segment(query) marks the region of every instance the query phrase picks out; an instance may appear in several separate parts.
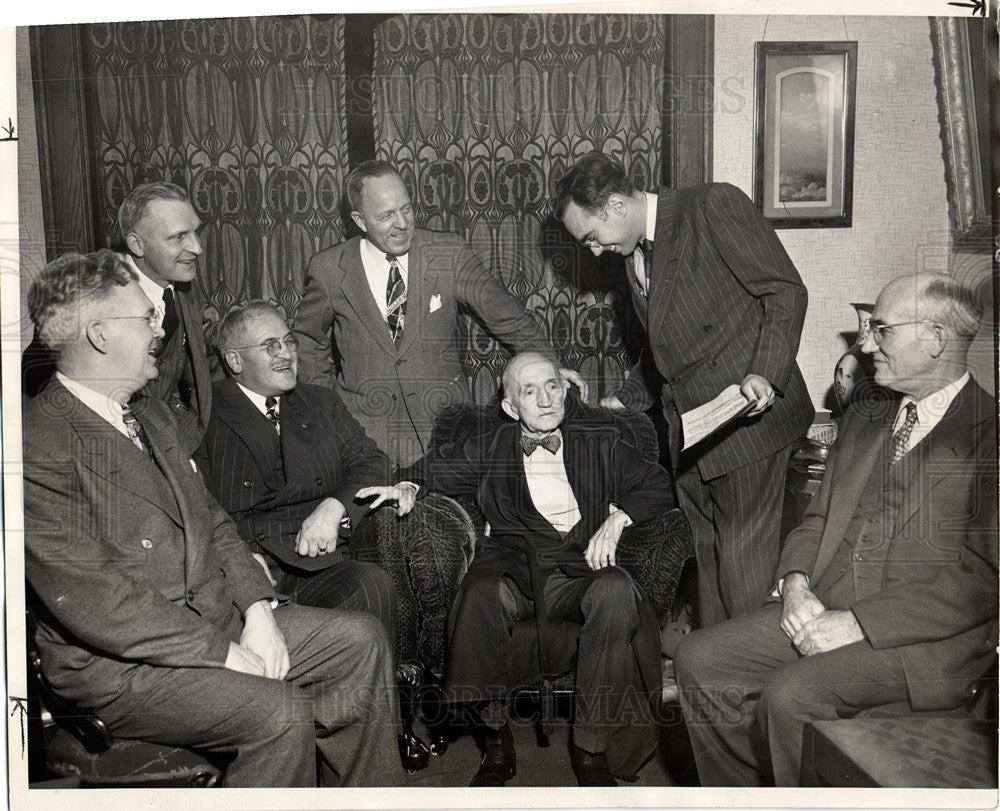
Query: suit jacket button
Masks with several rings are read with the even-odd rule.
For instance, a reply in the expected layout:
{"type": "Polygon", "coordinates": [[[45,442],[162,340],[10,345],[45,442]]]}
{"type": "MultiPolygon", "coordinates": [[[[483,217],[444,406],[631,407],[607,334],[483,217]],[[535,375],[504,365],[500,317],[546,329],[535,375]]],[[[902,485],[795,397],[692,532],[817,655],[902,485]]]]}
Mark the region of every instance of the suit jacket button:
{"type": "Polygon", "coordinates": [[[706,364],[709,369],[715,369],[717,365],[715,361],[710,361],[706,364]]]}
{"type": "Polygon", "coordinates": [[[859,561],[857,562],[863,561],[863,556],[859,553],[855,553],[853,557],[855,561],[859,561]]]}
{"type": "Polygon", "coordinates": [[[323,484],[323,480],[321,477],[317,477],[316,476],[315,481],[316,486],[320,486],[323,484]]]}
{"type": "Polygon", "coordinates": [[[141,539],[141,546],[146,550],[152,549],[153,545],[152,541],[147,538],[141,539]]]}
{"type": "Polygon", "coordinates": [[[396,394],[392,394],[391,397],[392,400],[395,401],[398,399],[396,394]]]}
{"type": "Polygon", "coordinates": [[[257,542],[262,544],[264,542],[265,538],[264,534],[261,532],[262,533],[257,533],[256,538],[257,542]]]}
{"type": "Polygon", "coordinates": [[[713,332],[713,328],[712,324],[705,324],[703,328],[704,332],[709,333],[713,332]]]}
{"type": "Polygon", "coordinates": [[[251,488],[253,485],[252,481],[247,480],[242,483],[244,488],[251,488]]]}
{"type": "Polygon", "coordinates": [[[195,595],[195,591],[193,590],[188,590],[187,595],[186,594],[187,601],[192,602],[194,599],[195,595]]]}

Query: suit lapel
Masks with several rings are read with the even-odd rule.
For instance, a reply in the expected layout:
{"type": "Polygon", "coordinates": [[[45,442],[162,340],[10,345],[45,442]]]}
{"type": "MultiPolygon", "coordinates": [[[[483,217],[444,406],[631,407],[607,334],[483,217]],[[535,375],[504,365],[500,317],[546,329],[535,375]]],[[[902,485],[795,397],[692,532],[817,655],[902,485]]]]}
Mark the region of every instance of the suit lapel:
{"type": "Polygon", "coordinates": [[[510,431],[511,442],[507,444],[507,459],[501,460],[502,470],[506,473],[508,491],[513,499],[513,509],[521,515],[526,528],[530,531],[560,541],[559,532],[538,511],[530,494],[524,469],[524,456],[520,442],[521,429],[515,425],[515,429],[510,431]]]}
{"type": "Polygon", "coordinates": [[[908,495],[904,501],[905,511],[899,514],[896,521],[896,532],[900,530],[926,502],[932,489],[945,479],[953,474],[953,465],[969,458],[974,450],[971,429],[975,423],[974,406],[975,384],[970,380],[959,392],[938,424],[907,455],[914,454],[912,464],[907,467],[906,481],[900,484],[908,495]]]}
{"type": "Polygon", "coordinates": [[[116,488],[127,492],[149,503],[166,514],[180,526],[181,517],[171,493],[149,457],[136,449],[131,440],[76,398],[54,378],[41,395],[54,401],[53,413],[65,414],[65,418],[79,438],[83,451],[81,461],[93,474],[116,488]],[[71,402],[71,408],[67,411],[65,405],[71,402]]]}
{"type": "Polygon", "coordinates": [[[281,432],[280,441],[282,458],[284,462],[285,483],[297,487],[304,482],[308,487],[315,475],[315,471],[307,465],[314,459],[317,449],[317,435],[314,427],[319,417],[294,389],[281,398],[281,432]]]}
{"type": "Polygon", "coordinates": [[[270,489],[277,490],[284,485],[275,467],[274,451],[275,429],[239,388],[232,379],[227,379],[221,384],[219,402],[215,404],[217,414],[247,447],[261,475],[270,489]]]}
{"type": "Polygon", "coordinates": [[[180,315],[180,319],[186,338],[185,350],[190,354],[192,371],[198,410],[199,422],[203,428],[206,426],[211,407],[211,394],[212,386],[207,364],[200,361],[207,357],[204,334],[202,330],[203,313],[199,309],[192,289],[181,291],[175,287],[175,301],[180,315]]]}
{"type": "Polygon", "coordinates": [[[341,287],[343,294],[361,322],[384,351],[392,355],[396,355],[396,348],[391,339],[388,326],[381,314],[375,301],[366,276],[360,253],[360,237],[344,250],[341,257],[342,281],[341,287]]]}
{"type": "Polygon", "coordinates": [[[649,273],[648,283],[650,307],[656,306],[665,313],[675,299],[674,289],[677,284],[680,274],[676,272],[671,272],[671,268],[680,255],[683,247],[682,240],[678,238],[679,222],[678,190],[660,186],[657,197],[657,210],[652,267],[649,273]]]}
{"type": "Polygon", "coordinates": [[[883,450],[886,435],[895,417],[895,410],[891,409],[880,420],[863,424],[859,429],[854,441],[844,448],[845,453],[836,460],[839,473],[837,481],[838,487],[831,493],[830,504],[825,524],[823,538],[811,579],[814,583],[818,581],[840,547],[845,532],[852,519],[863,490],[867,485],[873,469],[883,450]]]}

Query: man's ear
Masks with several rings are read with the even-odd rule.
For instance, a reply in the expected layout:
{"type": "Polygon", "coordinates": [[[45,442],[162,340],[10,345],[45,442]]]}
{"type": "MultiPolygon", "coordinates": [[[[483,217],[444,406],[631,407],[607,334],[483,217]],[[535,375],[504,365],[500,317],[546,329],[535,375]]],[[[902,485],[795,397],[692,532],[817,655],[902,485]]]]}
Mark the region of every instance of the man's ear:
{"type": "Polygon", "coordinates": [[[133,256],[142,257],[144,256],[144,247],[142,239],[139,235],[134,232],[130,232],[125,238],[126,245],[128,250],[133,256]]]}
{"type": "Polygon", "coordinates": [[[363,215],[357,211],[351,211],[351,216],[356,225],[365,233],[367,233],[367,227],[363,215]]]}
{"type": "Polygon", "coordinates": [[[240,374],[242,370],[242,360],[238,351],[234,350],[228,350],[223,353],[223,359],[230,372],[234,375],[240,374]]]}
{"type": "MultiPolygon", "coordinates": [[[[606,212],[610,212],[619,217],[624,217],[628,212],[628,199],[621,194],[613,193],[609,197],[605,209],[606,212]]],[[[607,214],[601,218],[607,220],[607,214]]]]}
{"type": "Polygon", "coordinates": [[[107,354],[108,350],[108,337],[105,331],[105,325],[103,321],[97,320],[88,324],[85,329],[85,333],[89,342],[94,349],[102,354],[107,354]]]}
{"type": "Polygon", "coordinates": [[[945,333],[944,327],[934,323],[931,328],[931,334],[932,338],[931,345],[929,350],[932,357],[937,358],[942,354],[947,346],[948,341],[948,337],[945,333]]]}
{"type": "Polygon", "coordinates": [[[519,420],[519,414],[517,408],[509,398],[505,397],[501,402],[501,407],[506,414],[515,420],[519,420]]]}

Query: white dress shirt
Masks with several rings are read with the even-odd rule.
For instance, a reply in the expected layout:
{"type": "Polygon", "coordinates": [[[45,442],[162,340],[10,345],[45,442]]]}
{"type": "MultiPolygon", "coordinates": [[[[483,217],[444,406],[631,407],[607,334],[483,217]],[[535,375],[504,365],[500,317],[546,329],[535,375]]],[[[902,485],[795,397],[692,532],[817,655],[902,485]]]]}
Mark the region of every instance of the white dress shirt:
{"type": "Polygon", "coordinates": [[[540,514],[559,532],[568,533],[581,519],[581,514],[566,473],[563,453],[564,445],[561,432],[556,431],[560,438],[560,445],[554,455],[543,447],[539,447],[529,456],[523,456],[524,470],[528,488],[533,504],[540,514]]]}
{"type": "Polygon", "coordinates": [[[121,403],[105,395],[88,388],[84,382],[77,381],[67,377],[57,370],[55,376],[69,391],[87,407],[132,441],[132,438],[124,422],[121,403]]]}
{"type": "MultiPolygon", "coordinates": [[[[387,305],[386,296],[390,266],[390,262],[386,259],[385,252],[375,246],[364,237],[360,244],[360,253],[367,280],[374,299],[383,319],[387,321],[387,305]]],[[[397,257],[400,268],[400,273],[404,284],[408,289],[408,253],[397,257]]]]}
{"type": "MultiPolygon", "coordinates": [[[[139,286],[149,299],[153,306],[157,317],[157,326],[162,327],[165,310],[165,306],[163,296],[163,292],[166,288],[161,286],[146,275],[136,264],[133,258],[130,254],[124,254],[126,261],[137,274],[139,286]]],[[[168,284],[167,286],[175,293],[173,284],[168,284]]]]}
{"type": "MultiPolygon", "coordinates": [[[[639,245],[632,256],[633,262],[633,272],[641,290],[648,298],[649,286],[646,265],[648,259],[639,245]]],[[[657,203],[657,195],[649,192],[644,192],[646,199],[646,229],[645,238],[653,242],[655,234],[657,203]]]]}
{"type": "Polygon", "coordinates": [[[918,401],[908,396],[902,398],[892,431],[895,434],[905,421],[906,404],[916,402],[917,422],[913,425],[905,452],[914,448],[940,421],[947,411],[955,397],[971,378],[967,371],[961,378],[918,401]]]}
{"type": "MultiPolygon", "coordinates": [[[[267,417],[266,397],[265,396],[250,390],[237,381],[238,386],[256,408],[263,416],[267,417]]],[[[276,413],[280,416],[281,397],[275,397],[276,404],[275,409],[276,413]]]]}

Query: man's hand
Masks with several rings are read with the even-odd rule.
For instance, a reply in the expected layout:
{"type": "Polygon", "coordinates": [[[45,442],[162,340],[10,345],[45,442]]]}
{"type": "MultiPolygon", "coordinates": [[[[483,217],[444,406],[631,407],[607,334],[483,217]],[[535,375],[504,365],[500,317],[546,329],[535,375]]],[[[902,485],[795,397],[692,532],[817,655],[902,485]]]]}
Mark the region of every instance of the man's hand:
{"type": "Polygon", "coordinates": [[[808,656],[836,649],[864,639],[864,633],[851,610],[829,610],[823,612],[805,624],[792,639],[793,643],[801,654],[808,656]]]}
{"type": "Polygon", "coordinates": [[[257,676],[266,676],[265,666],[261,657],[235,642],[229,642],[229,651],[223,667],[234,671],[257,676]]]}
{"type": "Polygon", "coordinates": [[[772,385],[766,378],[755,374],[748,374],[741,383],[740,391],[751,402],[756,402],[754,408],[748,412],[746,416],[754,416],[761,413],[773,404],[776,396],[772,385]]]}
{"type": "Polygon", "coordinates": [[[560,368],[559,372],[564,380],[577,387],[580,393],[580,399],[585,403],[587,402],[589,391],[588,385],[579,373],[575,370],[567,368],[560,368]]]}
{"type": "Polygon", "coordinates": [[[792,640],[803,625],[824,611],[825,607],[809,588],[806,576],[800,572],[792,572],[784,580],[782,587],[782,614],[780,624],[781,630],[792,640]]]}
{"type": "Polygon", "coordinates": [[[391,486],[372,486],[359,489],[355,495],[355,499],[360,501],[374,497],[375,499],[368,508],[373,510],[386,502],[393,502],[397,504],[396,512],[397,516],[402,516],[407,514],[414,508],[417,491],[413,485],[406,483],[401,483],[391,486]]]}
{"type": "Polygon", "coordinates": [[[301,556],[313,557],[331,552],[336,548],[340,523],[346,512],[344,505],[335,498],[325,498],[302,523],[295,541],[296,552],[301,556]]]}
{"type": "Polygon", "coordinates": [[[598,404],[600,407],[616,411],[623,411],[628,410],[624,403],[615,394],[611,394],[601,399],[598,404]]]}
{"type": "Polygon", "coordinates": [[[591,538],[584,554],[585,559],[589,567],[594,571],[616,564],[615,556],[617,544],[625,527],[632,523],[630,518],[624,511],[618,510],[611,513],[591,538]]]}
{"type": "MultiPolygon", "coordinates": [[[[269,603],[265,600],[259,600],[248,608],[244,617],[244,626],[239,645],[262,662],[263,671],[260,675],[279,680],[286,676],[290,667],[290,661],[285,641],[274,620],[269,603]]],[[[231,645],[230,657],[233,649],[231,645]]]]}

